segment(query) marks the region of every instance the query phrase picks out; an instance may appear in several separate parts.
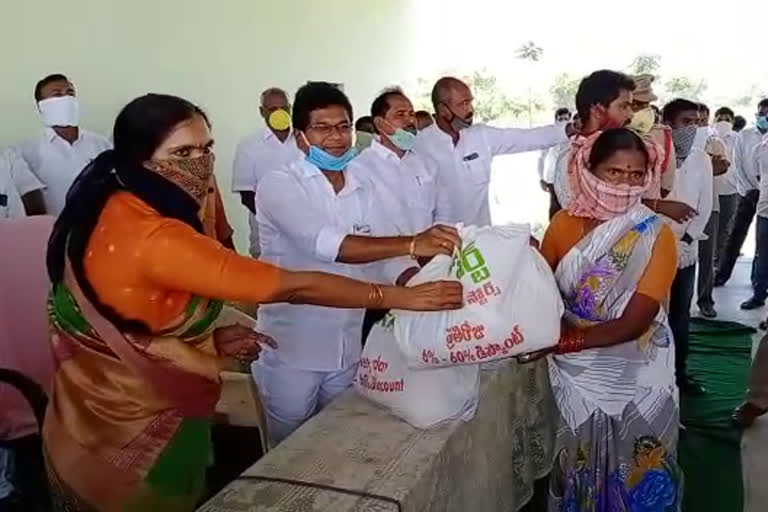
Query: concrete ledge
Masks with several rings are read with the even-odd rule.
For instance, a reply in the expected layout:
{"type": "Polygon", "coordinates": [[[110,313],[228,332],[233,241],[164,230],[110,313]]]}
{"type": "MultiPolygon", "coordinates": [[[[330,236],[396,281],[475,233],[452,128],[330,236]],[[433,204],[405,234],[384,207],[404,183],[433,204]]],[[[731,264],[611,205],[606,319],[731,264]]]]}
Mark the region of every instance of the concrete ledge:
{"type": "MultiPolygon", "coordinates": [[[[265,456],[244,474],[298,480],[390,497],[400,503],[402,510],[415,512],[516,511],[532,497],[534,481],[549,472],[553,455],[554,409],[545,360],[527,366],[507,361],[497,369],[484,371],[481,377],[481,398],[476,417],[470,423],[456,422],[428,431],[420,431],[388,414],[350,390],[265,456]]],[[[201,508],[203,512],[310,512],[397,511],[399,506],[383,501],[291,484],[238,479],[201,508]]]]}

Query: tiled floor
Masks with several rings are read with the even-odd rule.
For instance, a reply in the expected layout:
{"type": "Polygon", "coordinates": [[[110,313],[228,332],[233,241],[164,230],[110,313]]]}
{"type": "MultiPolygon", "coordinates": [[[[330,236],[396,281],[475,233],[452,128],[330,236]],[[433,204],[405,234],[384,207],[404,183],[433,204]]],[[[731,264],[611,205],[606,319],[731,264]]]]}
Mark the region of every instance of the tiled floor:
{"type": "MultiPolygon", "coordinates": [[[[768,415],[757,421],[753,427],[745,431],[742,442],[742,464],[743,468],[745,501],[744,512],[765,512],[768,508],[768,415]]],[[[749,312],[741,311],[738,306],[745,300],[751,296],[751,289],[749,283],[749,271],[751,262],[745,261],[739,263],[732,279],[726,287],[716,289],[714,298],[717,303],[716,308],[719,314],[718,318],[724,320],[734,320],[757,328],[758,324],[768,315],[768,307],[749,312]]],[[[755,346],[764,333],[760,332],[755,337],[755,346]]],[[[694,306],[693,314],[698,314],[694,306]]]]}

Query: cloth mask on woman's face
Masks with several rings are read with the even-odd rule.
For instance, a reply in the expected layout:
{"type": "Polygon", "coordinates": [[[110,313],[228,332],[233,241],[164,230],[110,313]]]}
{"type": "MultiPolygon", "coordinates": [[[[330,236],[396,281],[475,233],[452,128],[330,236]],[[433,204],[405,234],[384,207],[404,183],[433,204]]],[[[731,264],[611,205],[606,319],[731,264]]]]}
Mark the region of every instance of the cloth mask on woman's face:
{"type": "Polygon", "coordinates": [[[729,134],[733,129],[733,123],[729,121],[719,121],[714,124],[714,129],[718,136],[722,138],[729,134]]]}
{"type": "Polygon", "coordinates": [[[352,159],[357,155],[357,151],[354,147],[350,147],[344,154],[338,157],[329,153],[317,146],[311,145],[304,134],[302,132],[302,136],[309,149],[306,160],[320,169],[324,171],[343,171],[352,159]]]}
{"type": "Polygon", "coordinates": [[[697,132],[698,127],[695,125],[691,125],[678,128],[672,129],[671,133],[676,155],[677,165],[679,168],[689,155],[693,146],[697,132]]]}
{"type": "Polygon", "coordinates": [[[285,109],[279,109],[272,112],[269,116],[267,121],[269,126],[273,129],[277,131],[284,131],[289,129],[291,125],[291,116],[285,109]]]}
{"type": "Polygon", "coordinates": [[[76,127],[79,123],[79,102],[75,96],[68,96],[53,97],[42,100],[38,104],[41,119],[45,126],[50,127],[76,127]]]}
{"type": "Polygon", "coordinates": [[[635,112],[631,120],[629,127],[642,135],[645,135],[649,133],[655,124],[655,114],[651,106],[635,112]]]}
{"type": "Polygon", "coordinates": [[[195,158],[159,160],[152,160],[146,163],[145,167],[173,183],[190,195],[200,204],[211,190],[211,179],[214,169],[215,156],[212,152],[195,158]]]}

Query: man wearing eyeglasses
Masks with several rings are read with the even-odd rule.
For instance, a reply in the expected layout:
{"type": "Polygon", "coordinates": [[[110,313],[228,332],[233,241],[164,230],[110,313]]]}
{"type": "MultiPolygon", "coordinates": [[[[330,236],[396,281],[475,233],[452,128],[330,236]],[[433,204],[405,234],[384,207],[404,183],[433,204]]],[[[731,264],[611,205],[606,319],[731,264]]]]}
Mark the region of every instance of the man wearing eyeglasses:
{"type": "MultiPolygon", "coordinates": [[[[377,207],[369,184],[346,169],[355,157],[351,104],[343,92],[329,83],[313,82],[300,88],[294,99],[292,120],[297,145],[306,157],[261,177],[256,192],[257,216],[262,260],[293,270],[329,272],[366,280],[404,281],[415,272],[413,259],[451,253],[461,244],[456,229],[443,226],[432,227],[414,236],[390,236],[393,232],[374,211],[377,207]],[[399,263],[386,269],[366,264],[396,258],[399,263]]],[[[320,307],[277,304],[261,306],[257,329],[274,337],[280,348],[265,355],[251,367],[265,404],[272,444],[279,442],[351,385],[360,356],[363,310],[338,310],[320,307]]]]}
{"type": "Polygon", "coordinates": [[[432,92],[432,102],[435,109],[435,123],[420,132],[414,151],[431,161],[438,170],[438,196],[437,219],[444,222],[483,225],[491,224],[488,196],[493,158],[498,155],[518,153],[545,149],[567,141],[567,132],[571,125],[555,125],[529,129],[497,128],[482,124],[473,124],[474,116],[473,97],[470,89],[464,82],[452,77],[443,77],[436,82],[432,92]]]}

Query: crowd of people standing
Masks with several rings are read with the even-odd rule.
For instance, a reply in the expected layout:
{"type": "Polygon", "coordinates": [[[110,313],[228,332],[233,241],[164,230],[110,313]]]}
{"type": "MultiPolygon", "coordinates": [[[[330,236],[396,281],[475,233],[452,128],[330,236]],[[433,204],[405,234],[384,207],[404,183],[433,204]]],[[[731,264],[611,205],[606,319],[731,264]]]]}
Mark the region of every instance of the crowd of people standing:
{"type": "MultiPolygon", "coordinates": [[[[384,89],[356,122],[348,96],[335,84],[310,81],[291,98],[282,88],[267,88],[259,99],[266,130],[244,138],[237,147],[231,185],[250,217],[250,258],[236,254],[214,171],[213,125],[201,108],[175,95],[148,94],[129,102],[116,118],[111,140],[80,128],[75,85],[64,75],[47,76],[34,91],[46,132],[38,139],[4,151],[0,160],[0,219],[49,214],[57,219],[36,247],[44,257],[51,286],[48,307],[56,365],[42,437],[56,510],[191,510],[204,491],[204,473],[209,460],[209,421],[219,393],[219,372],[249,365],[267,411],[269,443],[278,444],[351,385],[360,356],[363,325],[375,310],[394,308],[428,311],[462,307],[462,291],[457,283],[439,282],[407,288],[408,281],[436,254],[451,255],[462,245],[455,224],[490,225],[489,188],[494,156],[542,150],[539,170],[543,188],[550,194],[551,220],[540,249],[553,271],[567,308],[561,338],[554,351],[528,355],[526,362],[547,356],[558,413],[557,456],[550,484],[550,510],[592,510],[616,501],[631,510],[679,510],[683,477],[676,461],[680,393],[707,393],[686,369],[690,313],[695,291],[702,316],[716,318],[712,289],[728,281],[753,217],[757,215],[757,249],[752,270],[753,296],[742,305],[745,310],[763,306],[768,292],[768,177],[768,99],[759,102],[755,125],[736,132],[734,111],[722,106],[711,119],[708,106],[681,97],[657,108],[652,76],[600,70],[582,79],[575,98],[576,114],[559,109],[553,125],[527,129],[499,128],[475,122],[472,90],[456,77],[439,78],[432,90],[433,113],[417,111],[401,88],[384,89]],[[214,324],[226,300],[259,304],[256,331],[214,324]]],[[[735,413],[745,426],[768,409],[760,355],[758,350],[748,402],[735,413]]]]}

